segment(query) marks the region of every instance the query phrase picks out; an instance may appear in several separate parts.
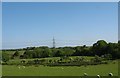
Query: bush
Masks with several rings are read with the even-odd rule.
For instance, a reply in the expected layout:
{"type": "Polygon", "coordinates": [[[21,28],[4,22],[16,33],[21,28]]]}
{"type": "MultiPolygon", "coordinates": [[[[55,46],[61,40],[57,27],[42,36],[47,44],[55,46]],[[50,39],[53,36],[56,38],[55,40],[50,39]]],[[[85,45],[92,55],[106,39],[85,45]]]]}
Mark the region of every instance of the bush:
{"type": "Polygon", "coordinates": [[[95,56],[92,60],[95,62],[102,62],[102,58],[96,55],[95,56]]]}
{"type": "Polygon", "coordinates": [[[27,64],[30,65],[34,65],[35,64],[34,61],[28,61],[27,64]]]}
{"type": "Polygon", "coordinates": [[[10,58],[8,54],[4,53],[2,55],[2,61],[5,62],[9,61],[10,58]]]}

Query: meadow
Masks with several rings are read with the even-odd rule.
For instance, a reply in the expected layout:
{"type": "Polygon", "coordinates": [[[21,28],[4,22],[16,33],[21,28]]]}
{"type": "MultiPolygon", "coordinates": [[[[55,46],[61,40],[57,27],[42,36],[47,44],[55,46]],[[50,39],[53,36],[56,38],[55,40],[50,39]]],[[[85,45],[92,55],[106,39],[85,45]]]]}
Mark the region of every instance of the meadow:
{"type": "Polygon", "coordinates": [[[8,65],[3,65],[2,67],[3,71],[2,69],[2,75],[5,76],[22,76],[20,75],[25,76],[83,76],[85,72],[86,74],[87,72],[88,76],[96,76],[98,74],[102,76],[108,76],[108,73],[112,72],[114,76],[118,76],[118,63],[117,61],[114,63],[112,62],[108,64],[96,65],[90,65],[86,67],[84,66],[57,66],[53,67],[45,66],[40,65],[36,67],[37,66],[31,65],[33,66],[27,66],[23,67],[25,66],[8,65]]]}
{"type": "MultiPolygon", "coordinates": [[[[89,77],[90,76],[97,76],[98,74],[101,76],[108,76],[109,73],[113,73],[113,76],[118,76],[118,63],[119,55],[117,43],[113,43],[107,44],[105,41],[101,40],[103,41],[98,41],[96,46],[92,46],[92,49],[90,46],[86,46],[68,47],[57,48],[41,47],[30,47],[23,50],[24,49],[16,50],[3,50],[2,59],[2,75],[5,76],[84,76],[84,73],[87,73],[89,77]],[[114,48],[111,48],[111,46],[113,47],[114,45],[114,48]]],[[[1,54],[1,50],[0,52],[1,54]]]]}

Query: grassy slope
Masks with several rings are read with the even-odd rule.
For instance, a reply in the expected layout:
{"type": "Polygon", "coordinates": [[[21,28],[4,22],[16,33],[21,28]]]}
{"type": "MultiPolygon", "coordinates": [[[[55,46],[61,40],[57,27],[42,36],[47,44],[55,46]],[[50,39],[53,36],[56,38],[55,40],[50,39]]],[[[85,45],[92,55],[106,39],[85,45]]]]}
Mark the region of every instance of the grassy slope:
{"type": "Polygon", "coordinates": [[[103,76],[107,76],[108,74],[108,73],[112,72],[116,77],[118,74],[118,63],[113,64],[112,62],[111,64],[103,65],[90,66],[84,67],[85,66],[77,67],[73,66],[73,67],[68,66],[66,67],[50,67],[38,66],[40,67],[31,66],[24,68],[21,66],[19,67],[21,67],[19,70],[18,66],[6,66],[8,65],[3,66],[3,75],[6,76],[21,76],[19,75],[26,76],[82,76],[85,72],[89,74],[87,75],[94,76],[98,74],[103,76]]]}

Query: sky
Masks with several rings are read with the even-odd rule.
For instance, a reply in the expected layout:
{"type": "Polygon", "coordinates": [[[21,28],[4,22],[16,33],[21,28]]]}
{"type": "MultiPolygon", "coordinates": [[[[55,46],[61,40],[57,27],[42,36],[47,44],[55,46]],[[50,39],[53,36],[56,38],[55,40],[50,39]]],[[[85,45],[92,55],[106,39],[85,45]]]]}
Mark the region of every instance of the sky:
{"type": "Polygon", "coordinates": [[[0,1],[0,49],[2,49],[2,3],[0,1]]]}
{"type": "Polygon", "coordinates": [[[100,40],[105,40],[108,42],[117,42],[118,40],[118,3],[116,2],[7,2],[9,3],[6,2],[2,3],[2,47],[3,49],[14,48],[21,48],[31,46],[48,46],[52,47],[52,41],[53,37],[55,38],[56,46],[56,47],[63,46],[72,46],[87,45],[91,45],[97,41],[100,40]]]}
{"type": "MultiPolygon", "coordinates": [[[[118,40],[120,40],[120,30],[119,32],[120,28],[120,15],[118,15],[118,40]]],[[[120,14],[120,3],[119,1],[118,8],[119,6],[118,10],[118,14],[120,14]]]]}
{"type": "Polygon", "coordinates": [[[2,0],[2,2],[119,2],[119,0],[2,0]]]}

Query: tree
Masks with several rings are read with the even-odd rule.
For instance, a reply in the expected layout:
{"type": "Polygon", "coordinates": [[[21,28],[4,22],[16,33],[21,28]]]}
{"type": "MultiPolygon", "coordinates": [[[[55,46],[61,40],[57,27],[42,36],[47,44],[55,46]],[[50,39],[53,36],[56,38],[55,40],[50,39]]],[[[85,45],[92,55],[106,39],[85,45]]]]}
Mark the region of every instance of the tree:
{"type": "Polygon", "coordinates": [[[44,50],[43,48],[42,57],[49,57],[51,52],[52,51],[48,48],[45,48],[44,50]]]}
{"type": "Polygon", "coordinates": [[[3,52],[2,55],[2,61],[5,62],[9,61],[10,58],[8,54],[3,52]]]}
{"type": "Polygon", "coordinates": [[[60,49],[58,50],[54,53],[55,58],[56,57],[64,56],[64,51],[62,49],[60,49]]]}
{"type": "Polygon", "coordinates": [[[70,56],[76,51],[74,50],[69,48],[65,48],[63,49],[65,53],[63,54],[66,56],[70,56]]]}
{"type": "Polygon", "coordinates": [[[118,44],[116,43],[109,43],[106,50],[107,52],[107,54],[111,54],[113,58],[118,58],[120,56],[120,52],[118,50],[118,44]]]}
{"type": "Polygon", "coordinates": [[[54,48],[50,49],[52,50],[51,56],[54,57],[56,57],[60,54],[57,54],[58,49],[54,48]]]}
{"type": "Polygon", "coordinates": [[[90,54],[90,52],[89,47],[81,47],[81,55],[84,56],[89,56],[90,54]]]}
{"type": "Polygon", "coordinates": [[[31,50],[26,50],[23,55],[24,58],[33,58],[33,51],[31,50]]]}
{"type": "Polygon", "coordinates": [[[42,57],[43,49],[39,48],[37,48],[33,51],[35,52],[34,55],[35,53],[35,58],[41,58],[42,57]]]}
{"type": "Polygon", "coordinates": [[[106,54],[106,52],[107,42],[103,40],[99,40],[99,42],[98,40],[96,44],[95,42],[93,45],[92,51],[93,49],[94,55],[99,55],[100,56],[106,54]]]}
{"type": "Polygon", "coordinates": [[[108,60],[112,59],[112,55],[110,54],[105,54],[104,57],[105,58],[108,60]]]}
{"type": "Polygon", "coordinates": [[[13,55],[13,57],[15,57],[19,56],[19,54],[18,49],[13,55]]]}
{"type": "Polygon", "coordinates": [[[73,55],[78,56],[82,55],[81,54],[81,48],[82,47],[78,46],[76,48],[75,46],[75,51],[73,55]]]}

